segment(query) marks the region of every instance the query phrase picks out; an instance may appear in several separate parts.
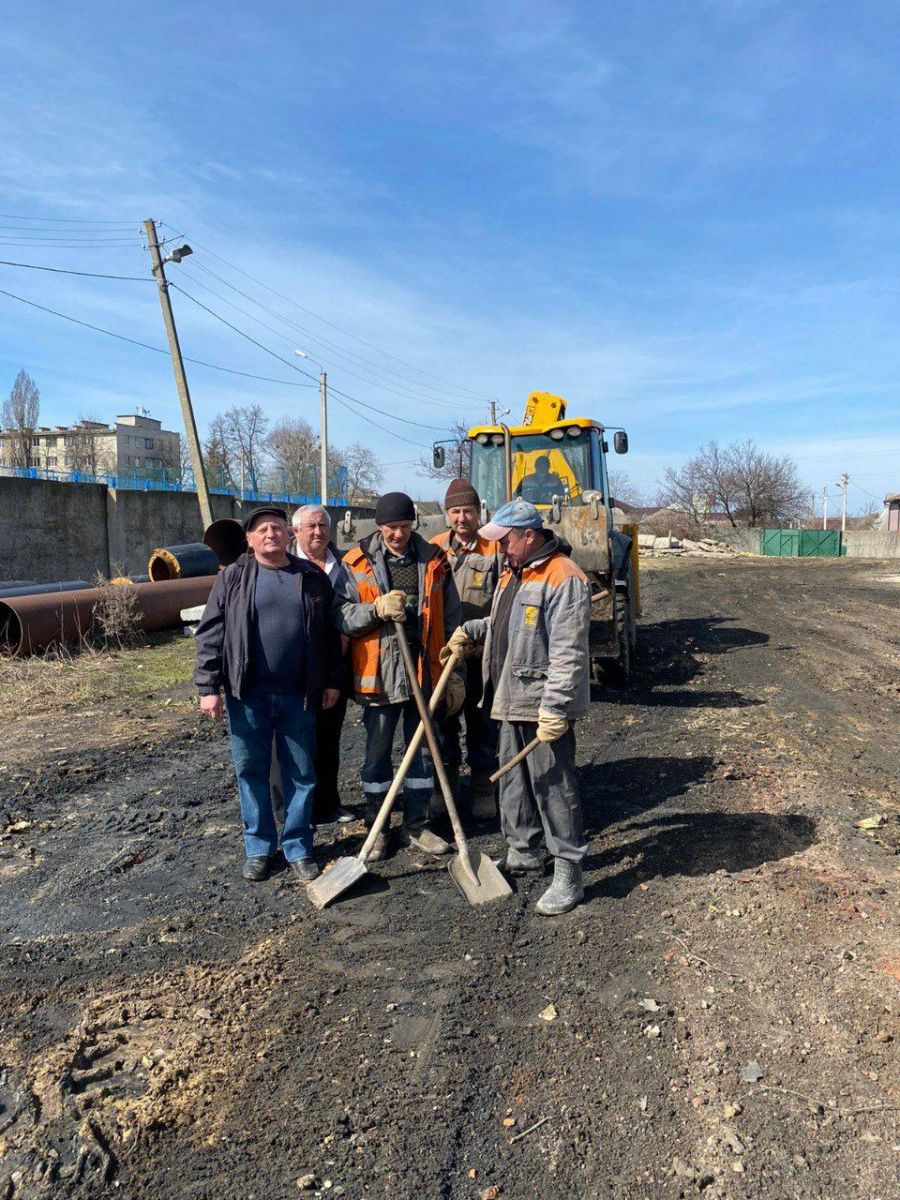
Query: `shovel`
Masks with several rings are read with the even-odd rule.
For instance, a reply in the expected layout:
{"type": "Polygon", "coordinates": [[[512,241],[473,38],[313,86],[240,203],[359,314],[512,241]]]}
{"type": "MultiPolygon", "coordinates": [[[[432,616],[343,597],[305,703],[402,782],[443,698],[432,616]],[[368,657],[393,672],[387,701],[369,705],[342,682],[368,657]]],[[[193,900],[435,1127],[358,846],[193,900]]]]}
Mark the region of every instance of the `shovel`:
{"type": "MultiPolygon", "coordinates": [[[[314,906],[321,910],[354,885],[367,873],[366,860],[375,841],[389,817],[392,807],[425,734],[425,726],[421,722],[401,761],[395,777],[378,813],[375,821],[357,855],[353,857],[347,856],[338,859],[331,868],[307,886],[307,893],[314,906]]],[[[430,705],[432,711],[436,708],[442,697],[448,681],[458,661],[458,656],[453,655],[447,663],[432,695],[430,705]]]]}
{"type": "MultiPolygon", "coordinates": [[[[476,906],[512,896],[512,888],[492,860],[478,851],[470,852],[467,844],[443,763],[437,739],[428,709],[426,705],[409,648],[402,621],[395,621],[395,628],[411,690],[415,698],[446,807],[451,823],[459,855],[451,860],[448,867],[451,877],[469,904],[476,906]]],[[[446,667],[438,686],[442,683],[447,672],[446,667]]]]}
{"type": "Polygon", "coordinates": [[[495,783],[504,776],[527,757],[541,742],[536,736],[524,747],[490,776],[490,782],[495,783]]]}

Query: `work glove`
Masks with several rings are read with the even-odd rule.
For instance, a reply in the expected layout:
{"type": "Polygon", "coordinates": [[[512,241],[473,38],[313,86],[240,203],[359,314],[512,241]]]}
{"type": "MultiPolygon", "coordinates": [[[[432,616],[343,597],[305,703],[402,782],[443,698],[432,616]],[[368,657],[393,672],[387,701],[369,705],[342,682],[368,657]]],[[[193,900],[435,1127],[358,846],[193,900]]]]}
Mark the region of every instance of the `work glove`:
{"type": "Polygon", "coordinates": [[[479,648],[460,627],[452,633],[446,645],[442,647],[439,653],[439,661],[443,666],[454,653],[464,659],[475,655],[479,648]]]}
{"type": "Polygon", "coordinates": [[[451,717],[458,713],[464,705],[466,693],[465,681],[459,673],[453,672],[447,682],[443,698],[446,716],[451,717]]]}
{"type": "Polygon", "coordinates": [[[540,709],[538,717],[536,735],[539,741],[545,743],[550,743],[559,739],[568,731],[569,723],[567,718],[552,714],[540,709]]]}
{"type": "Polygon", "coordinates": [[[403,621],[406,615],[405,604],[406,598],[405,593],[399,590],[393,590],[385,594],[378,596],[373,603],[376,616],[384,621],[403,621]]]}

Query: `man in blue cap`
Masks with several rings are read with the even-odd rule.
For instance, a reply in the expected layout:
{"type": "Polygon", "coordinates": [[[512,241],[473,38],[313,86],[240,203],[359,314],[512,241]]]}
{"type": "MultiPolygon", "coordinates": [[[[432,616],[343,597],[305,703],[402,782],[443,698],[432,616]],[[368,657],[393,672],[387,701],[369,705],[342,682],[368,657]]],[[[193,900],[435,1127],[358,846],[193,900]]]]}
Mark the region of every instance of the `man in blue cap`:
{"type": "Polygon", "coordinates": [[[590,584],[551,532],[544,529],[538,509],[526,500],[515,499],[499,509],[490,523],[480,529],[480,537],[498,542],[508,564],[500,578],[489,617],[466,621],[450,638],[443,654],[457,651],[468,658],[483,643],[484,704],[500,724],[499,759],[505,763],[537,736],[540,745],[500,781],[499,800],[501,828],[508,845],[505,866],[510,873],[544,872],[544,845],[554,860],[553,885],[537,900],[537,912],[555,916],[571,910],[583,897],[582,862],[586,849],[575,765],[574,722],[586,714],[589,703],[590,584]]]}

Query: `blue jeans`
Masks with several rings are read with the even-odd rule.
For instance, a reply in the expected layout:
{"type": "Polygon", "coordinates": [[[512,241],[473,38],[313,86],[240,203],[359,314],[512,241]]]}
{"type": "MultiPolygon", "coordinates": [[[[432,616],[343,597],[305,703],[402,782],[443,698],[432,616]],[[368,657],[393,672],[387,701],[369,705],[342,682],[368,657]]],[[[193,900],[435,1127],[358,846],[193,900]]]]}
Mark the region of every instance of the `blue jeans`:
{"type": "Polygon", "coordinates": [[[270,789],[270,771],[273,736],[282,775],[285,815],[280,844],[288,862],[313,857],[312,807],[316,779],[314,765],[316,738],[316,712],[304,710],[300,695],[248,690],[240,700],[227,694],[225,698],[229,717],[232,758],[237,778],[247,857],[274,856],[278,847],[278,833],[273,812],[270,789]]]}

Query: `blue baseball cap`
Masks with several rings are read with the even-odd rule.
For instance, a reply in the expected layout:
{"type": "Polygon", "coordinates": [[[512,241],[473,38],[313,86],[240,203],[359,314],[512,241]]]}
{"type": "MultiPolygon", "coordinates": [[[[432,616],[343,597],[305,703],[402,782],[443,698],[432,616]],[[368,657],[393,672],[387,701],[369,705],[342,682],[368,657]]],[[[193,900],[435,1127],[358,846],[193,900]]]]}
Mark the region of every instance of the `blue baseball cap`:
{"type": "Polygon", "coordinates": [[[523,528],[542,529],[543,525],[541,514],[535,505],[520,498],[516,498],[500,507],[495,513],[492,520],[478,531],[480,536],[491,541],[498,541],[504,537],[514,528],[523,528]]]}

